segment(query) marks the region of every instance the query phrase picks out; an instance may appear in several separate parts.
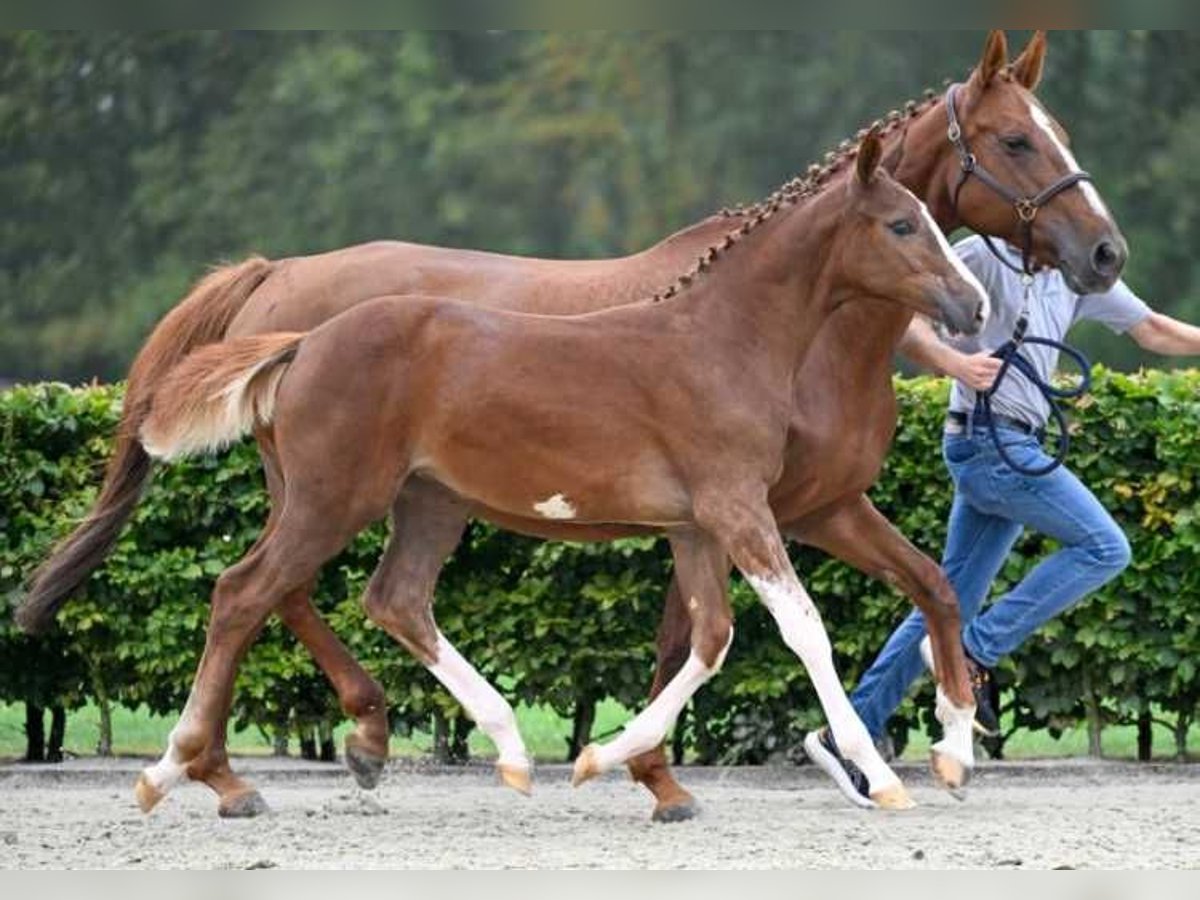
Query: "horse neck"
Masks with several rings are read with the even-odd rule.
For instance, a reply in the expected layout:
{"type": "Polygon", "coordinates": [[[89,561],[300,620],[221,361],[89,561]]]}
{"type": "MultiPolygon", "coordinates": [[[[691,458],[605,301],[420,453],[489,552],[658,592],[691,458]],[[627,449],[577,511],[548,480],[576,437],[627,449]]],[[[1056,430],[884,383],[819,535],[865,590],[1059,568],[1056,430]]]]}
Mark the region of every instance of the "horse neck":
{"type": "Polygon", "coordinates": [[[893,153],[903,154],[893,176],[927,205],[935,221],[947,234],[960,226],[953,199],[953,180],[957,172],[957,161],[946,134],[947,122],[944,99],[938,101],[910,122],[907,127],[889,136],[885,143],[884,158],[893,153]],[[954,164],[954,176],[948,176],[945,171],[948,164],[954,164]]]}
{"type": "Polygon", "coordinates": [[[835,247],[840,230],[845,193],[838,184],[806,202],[781,210],[722,258],[697,286],[670,301],[682,314],[693,318],[700,330],[755,356],[752,363],[779,377],[793,377],[822,324],[840,300],[830,261],[838,256],[835,247]]]}
{"type": "Polygon", "coordinates": [[[914,316],[913,311],[897,302],[873,299],[848,302],[836,309],[822,329],[820,363],[856,382],[886,379],[889,384],[894,367],[894,355],[914,316]]]}
{"type": "Polygon", "coordinates": [[[671,274],[695,262],[698,255],[709,247],[718,243],[743,221],[741,217],[711,215],[668,236],[635,256],[653,264],[667,268],[671,274]]]}

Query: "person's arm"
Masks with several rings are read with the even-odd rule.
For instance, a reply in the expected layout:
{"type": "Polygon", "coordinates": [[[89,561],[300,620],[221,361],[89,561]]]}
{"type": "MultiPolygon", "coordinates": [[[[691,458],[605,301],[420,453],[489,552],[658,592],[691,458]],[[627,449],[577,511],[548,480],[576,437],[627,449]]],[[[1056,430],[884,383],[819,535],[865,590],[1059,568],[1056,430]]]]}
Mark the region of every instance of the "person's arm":
{"type": "Polygon", "coordinates": [[[1200,355],[1200,327],[1189,324],[1160,313],[1154,313],[1129,330],[1129,334],[1140,347],[1153,353],[1170,356],[1187,356],[1200,355]]]}
{"type": "Polygon", "coordinates": [[[926,319],[918,316],[914,318],[899,345],[899,350],[904,357],[919,366],[934,373],[954,378],[975,391],[984,391],[992,387],[1001,367],[1001,362],[987,353],[964,354],[941,341],[934,329],[926,319]]]}

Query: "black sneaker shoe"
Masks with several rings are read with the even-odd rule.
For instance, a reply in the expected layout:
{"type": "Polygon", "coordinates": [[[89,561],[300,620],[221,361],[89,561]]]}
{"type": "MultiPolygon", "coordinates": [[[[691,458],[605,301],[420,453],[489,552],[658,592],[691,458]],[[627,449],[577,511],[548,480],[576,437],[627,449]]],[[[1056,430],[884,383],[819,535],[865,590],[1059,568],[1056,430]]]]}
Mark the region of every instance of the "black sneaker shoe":
{"type": "Polygon", "coordinates": [[[829,729],[823,728],[818,731],[808,733],[804,740],[804,746],[809,759],[827,773],[849,801],[860,808],[874,808],[878,805],[870,798],[868,779],[854,763],[842,757],[829,729]]]}
{"type": "Polygon", "coordinates": [[[974,724],[976,731],[987,737],[997,737],[1000,733],[1000,725],[998,713],[999,692],[991,671],[977,662],[967,653],[966,658],[967,667],[976,706],[976,712],[974,724]]]}

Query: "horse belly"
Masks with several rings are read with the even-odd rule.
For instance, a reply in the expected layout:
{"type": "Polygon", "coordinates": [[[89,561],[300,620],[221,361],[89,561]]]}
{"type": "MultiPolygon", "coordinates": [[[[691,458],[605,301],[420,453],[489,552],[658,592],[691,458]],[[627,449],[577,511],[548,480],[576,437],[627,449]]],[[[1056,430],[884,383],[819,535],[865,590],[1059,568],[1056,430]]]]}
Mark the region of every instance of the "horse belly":
{"type": "Polygon", "coordinates": [[[614,429],[615,440],[595,440],[601,429],[592,429],[593,434],[562,442],[538,440],[537,421],[513,420],[513,428],[501,429],[486,424],[477,429],[456,428],[450,436],[438,438],[434,449],[425,444],[413,467],[468,500],[491,511],[494,516],[556,525],[617,524],[668,526],[687,521],[690,508],[689,495],[670,470],[670,466],[655,453],[617,449],[622,429],[614,429]]]}

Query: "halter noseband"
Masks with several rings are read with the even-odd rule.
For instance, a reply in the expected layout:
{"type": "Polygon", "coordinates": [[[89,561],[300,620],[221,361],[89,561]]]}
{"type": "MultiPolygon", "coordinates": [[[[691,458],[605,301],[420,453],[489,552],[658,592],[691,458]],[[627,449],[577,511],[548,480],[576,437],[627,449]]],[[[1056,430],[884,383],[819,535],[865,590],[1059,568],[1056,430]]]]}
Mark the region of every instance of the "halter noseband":
{"type": "Polygon", "coordinates": [[[956,107],[957,95],[961,85],[953,84],[948,88],[945,100],[948,123],[948,138],[959,156],[961,172],[953,196],[953,208],[957,217],[960,193],[972,175],[1007,201],[1013,206],[1021,227],[1023,240],[1022,253],[1022,268],[1018,269],[1001,254],[987,235],[982,236],[990,251],[1008,267],[1025,276],[1032,276],[1032,257],[1033,225],[1040,209],[1061,193],[1083,182],[1092,180],[1090,174],[1082,170],[1067,174],[1035,196],[1023,196],[1000,181],[981,165],[967,143],[960,124],[956,107]]]}

